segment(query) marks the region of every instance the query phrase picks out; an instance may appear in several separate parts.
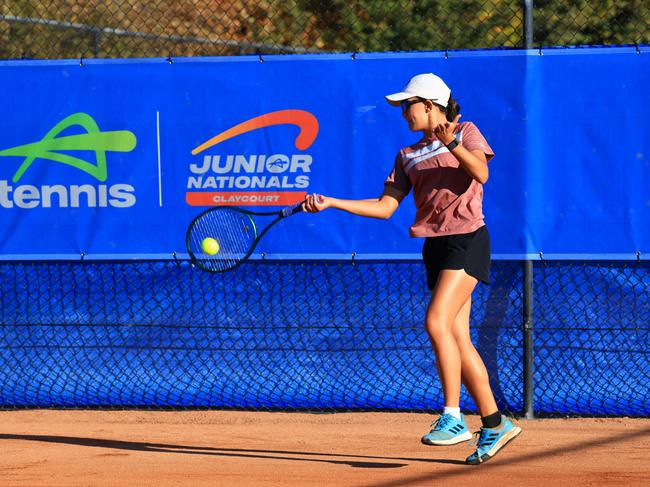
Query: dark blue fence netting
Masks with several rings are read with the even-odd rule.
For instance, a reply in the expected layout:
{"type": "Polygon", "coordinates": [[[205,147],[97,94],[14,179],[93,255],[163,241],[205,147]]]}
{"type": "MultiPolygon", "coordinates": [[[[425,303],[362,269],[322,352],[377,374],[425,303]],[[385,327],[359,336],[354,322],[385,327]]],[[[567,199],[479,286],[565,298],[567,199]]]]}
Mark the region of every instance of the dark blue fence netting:
{"type": "MultiPolygon", "coordinates": [[[[84,262],[5,262],[0,265],[0,407],[228,408],[266,410],[356,411],[363,410],[434,411],[443,406],[434,357],[422,323],[428,298],[422,265],[417,262],[255,261],[233,272],[215,275],[200,271],[184,261],[84,262]]],[[[648,394],[649,375],[650,271],[647,262],[534,262],[534,407],[537,414],[647,416],[650,409],[648,394]]],[[[487,366],[499,407],[514,415],[523,411],[523,262],[494,261],[491,286],[479,285],[473,296],[472,337],[487,366]]],[[[464,388],[460,405],[469,412],[477,409],[464,388]]]]}
{"type": "Polygon", "coordinates": [[[538,411],[565,414],[577,413],[646,416],[650,413],[650,348],[650,263],[586,261],[573,263],[559,262],[536,263],[534,291],[535,305],[535,406],[538,411]]]}

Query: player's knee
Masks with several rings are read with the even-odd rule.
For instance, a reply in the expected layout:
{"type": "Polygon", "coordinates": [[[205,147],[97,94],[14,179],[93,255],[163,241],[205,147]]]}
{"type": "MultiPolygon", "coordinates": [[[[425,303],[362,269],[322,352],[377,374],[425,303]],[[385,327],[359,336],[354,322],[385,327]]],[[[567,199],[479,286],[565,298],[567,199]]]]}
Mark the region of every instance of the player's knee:
{"type": "Polygon", "coordinates": [[[452,336],[451,326],[452,322],[439,315],[431,314],[426,316],[425,324],[425,328],[433,344],[440,343],[452,336]]]}

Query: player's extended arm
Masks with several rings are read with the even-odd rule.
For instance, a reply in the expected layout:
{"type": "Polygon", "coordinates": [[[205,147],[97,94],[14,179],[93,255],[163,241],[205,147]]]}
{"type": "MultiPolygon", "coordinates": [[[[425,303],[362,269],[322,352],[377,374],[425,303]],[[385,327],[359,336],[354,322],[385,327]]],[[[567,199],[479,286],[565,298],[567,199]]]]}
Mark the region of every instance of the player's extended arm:
{"type": "Polygon", "coordinates": [[[316,213],[324,210],[328,208],[334,208],[360,216],[382,219],[386,219],[390,218],[397,208],[404,195],[389,186],[386,186],[382,195],[376,199],[354,200],[341,199],[317,195],[309,195],[305,204],[305,210],[312,213],[316,213]]]}

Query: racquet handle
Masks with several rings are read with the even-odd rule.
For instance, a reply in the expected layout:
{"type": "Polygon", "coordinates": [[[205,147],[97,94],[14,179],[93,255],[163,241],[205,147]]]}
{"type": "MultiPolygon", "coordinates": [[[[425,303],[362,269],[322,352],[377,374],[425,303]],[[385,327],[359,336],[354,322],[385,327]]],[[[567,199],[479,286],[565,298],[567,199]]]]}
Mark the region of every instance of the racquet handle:
{"type": "Polygon", "coordinates": [[[285,208],[281,210],[281,216],[284,218],[288,217],[300,212],[304,211],[303,204],[306,201],[302,201],[302,202],[296,204],[285,208]]]}

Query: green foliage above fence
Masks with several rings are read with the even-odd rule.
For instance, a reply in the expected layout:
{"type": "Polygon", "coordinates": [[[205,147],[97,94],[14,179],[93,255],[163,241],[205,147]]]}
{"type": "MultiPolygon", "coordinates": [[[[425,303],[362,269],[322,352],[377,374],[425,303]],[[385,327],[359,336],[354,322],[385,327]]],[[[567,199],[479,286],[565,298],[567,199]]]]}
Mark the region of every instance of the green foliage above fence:
{"type": "MultiPolygon", "coordinates": [[[[88,57],[165,57],[250,54],[260,52],[266,53],[404,51],[483,48],[524,48],[524,2],[520,0],[263,0],[256,1],[228,0],[12,0],[0,6],[0,59],[30,58],[49,59],[88,57]]],[[[559,0],[535,0],[533,12],[533,46],[638,44],[650,42],[650,3],[646,0],[563,1],[559,0]]]]}

